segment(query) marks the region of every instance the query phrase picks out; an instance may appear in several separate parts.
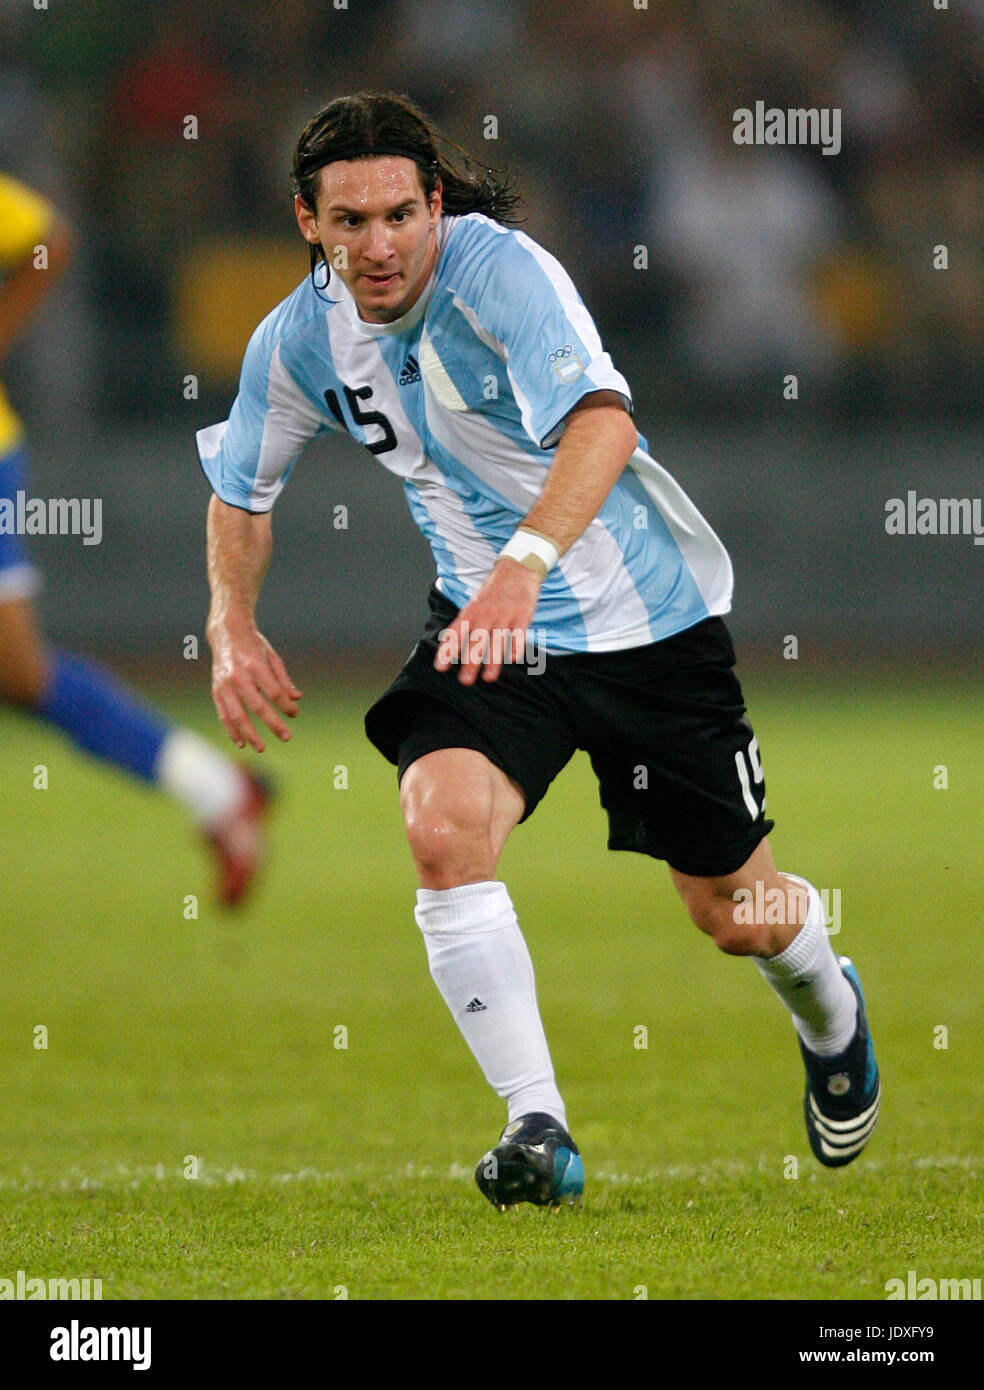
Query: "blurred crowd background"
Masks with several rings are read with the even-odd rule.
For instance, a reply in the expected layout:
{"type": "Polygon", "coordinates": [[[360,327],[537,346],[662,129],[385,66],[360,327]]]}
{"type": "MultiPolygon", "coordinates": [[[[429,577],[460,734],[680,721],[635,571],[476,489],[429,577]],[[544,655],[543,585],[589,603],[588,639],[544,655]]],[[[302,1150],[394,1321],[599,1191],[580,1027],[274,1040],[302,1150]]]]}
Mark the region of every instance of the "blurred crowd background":
{"type": "MultiPolygon", "coordinates": [[[[208,490],[194,460],[193,430],[226,416],[251,328],[306,275],[308,259],[294,222],[289,175],[292,147],[305,121],[333,96],[366,88],[404,90],[479,161],[514,171],[525,200],[525,229],[566,265],[634,392],[641,431],[721,532],[736,562],[736,633],[774,653],[791,630],[820,650],[921,656],[942,645],[960,656],[979,650],[980,550],[968,539],[886,537],[884,500],[914,487],[931,496],[980,492],[979,409],[984,378],[984,0],[877,0],[647,0],[346,0],[159,0],[0,1],[0,167],[49,195],[68,215],[78,236],[75,263],[3,377],[30,425],[39,480],[71,496],[82,471],[107,494],[106,538],[97,555],[52,539],[44,549],[49,627],[114,652],[163,650],[204,620],[203,516],[208,490]],[[842,148],[735,145],[733,113],[761,101],[766,107],[839,109],[842,148]],[[784,377],[798,377],[798,404],[783,400],[784,377]]],[[[266,584],[278,635],[314,651],[330,643],[365,654],[402,649],[417,625],[431,561],[406,516],[401,489],[345,442],[315,445],[277,507],[281,560],[266,584]],[[335,501],[351,507],[351,533],[330,533],[325,517],[335,501]]]]}
{"type": "Polygon", "coordinates": [[[565,262],[621,361],[650,363],[654,397],[684,410],[758,405],[776,395],[778,376],[797,373],[803,399],[835,408],[925,411],[977,403],[984,359],[984,3],[952,0],[944,12],[927,0],[792,0],[788,3],[651,0],[644,11],[628,0],[467,0],[353,0],[342,10],[329,0],[280,0],[271,6],[217,0],[128,5],[116,0],[53,0],[48,11],[35,11],[28,0],[0,0],[0,165],[41,187],[63,205],[78,228],[86,305],[77,328],[99,365],[90,386],[103,413],[160,413],[173,398],[173,380],[198,367],[204,391],[227,395],[248,325],[303,276],[306,261],[293,224],[288,173],[292,144],[306,119],[335,94],[371,86],[410,92],[477,159],[515,169],[526,200],[526,229],[565,262]],[[830,107],[842,111],[842,151],[734,145],[732,114],[760,100],[773,107],[830,107]],[[947,247],[948,270],[933,269],[934,246],[947,247]],[[183,139],[183,119],[198,120],[198,140],[183,139]],[[498,121],[498,139],[485,139],[487,115],[498,121]]]}

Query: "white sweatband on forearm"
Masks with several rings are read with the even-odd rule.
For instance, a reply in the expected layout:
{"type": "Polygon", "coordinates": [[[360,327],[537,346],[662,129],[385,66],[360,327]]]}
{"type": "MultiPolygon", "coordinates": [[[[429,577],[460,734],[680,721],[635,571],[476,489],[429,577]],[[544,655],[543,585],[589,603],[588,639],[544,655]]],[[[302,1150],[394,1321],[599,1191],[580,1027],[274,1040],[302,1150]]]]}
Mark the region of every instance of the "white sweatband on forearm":
{"type": "Polygon", "coordinates": [[[530,569],[542,579],[556,564],[560,557],[560,553],[555,545],[546,537],[534,531],[520,527],[499,553],[498,558],[510,558],[530,569]]]}

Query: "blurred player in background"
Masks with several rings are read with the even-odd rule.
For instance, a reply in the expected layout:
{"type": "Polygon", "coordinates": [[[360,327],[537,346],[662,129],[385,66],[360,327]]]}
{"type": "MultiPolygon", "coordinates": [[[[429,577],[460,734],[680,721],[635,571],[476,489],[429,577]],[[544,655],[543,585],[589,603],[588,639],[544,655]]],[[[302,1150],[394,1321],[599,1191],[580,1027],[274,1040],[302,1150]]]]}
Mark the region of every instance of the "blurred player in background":
{"type": "MultiPolygon", "coordinates": [[[[109,761],[127,773],[160,788],[180,801],[206,838],[217,860],[219,901],[232,906],[242,898],[263,861],[263,823],[268,797],[263,783],[189,731],[173,726],[142,705],[100,666],[70,652],[47,646],[42,639],[32,602],[40,581],[14,525],[18,492],[29,497],[23,429],[0,386],[0,699],[59,728],[84,752],[109,761]]],[[[50,204],[21,184],[0,173],[0,365],[47,290],[64,269],[72,250],[69,230],[50,204]],[[46,269],[35,265],[39,247],[47,251],[46,269]]]]}
{"type": "MultiPolygon", "coordinates": [[[[255,604],[272,551],[270,511],[303,445],[320,432],[347,430],[403,482],[412,514],[432,546],[438,574],[424,635],[393,684],[366,716],[368,736],[398,768],[402,809],[420,883],[416,911],[434,979],[490,1084],[508,1104],[508,1124],[475,1170],[479,1188],[496,1206],[557,1204],[579,1196],[584,1178],[539,1017],[531,961],[497,864],[508,835],[533,809],[578,747],[589,752],[609,821],[609,846],[663,858],[695,924],[728,954],[751,956],[792,1014],[806,1069],[805,1113],[810,1144],[821,1163],[841,1167],[863,1150],[877,1119],[880,1087],[857,974],[830,946],[820,895],[806,880],[777,872],[769,846],[762,765],[733,668],[735,653],[721,615],[730,610],[733,572],[725,548],[683,491],[652,458],[630,419],[631,395],[568,276],[555,258],[510,224],[516,197],[492,172],[462,173],[438,153],[439,134],[404,97],[367,93],[333,102],[307,125],[294,152],[295,211],[312,256],[312,274],[252,334],[230,420],[199,432],[199,455],[215,494],[209,504],[210,639],[215,707],[235,743],[263,750],[250,713],[284,740],[300,694],[255,622],[255,604]]],[[[747,1094],[753,1056],[743,1047],[739,1082],[747,1094]]]]}

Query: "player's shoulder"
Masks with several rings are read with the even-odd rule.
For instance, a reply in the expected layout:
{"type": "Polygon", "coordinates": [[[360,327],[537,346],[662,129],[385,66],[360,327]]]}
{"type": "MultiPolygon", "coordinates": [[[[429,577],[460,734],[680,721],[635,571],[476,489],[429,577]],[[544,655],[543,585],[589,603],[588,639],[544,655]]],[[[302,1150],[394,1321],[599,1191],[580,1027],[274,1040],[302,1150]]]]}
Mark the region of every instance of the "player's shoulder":
{"type": "Polygon", "coordinates": [[[442,269],[451,275],[474,269],[517,266],[538,253],[546,254],[535,241],[519,228],[508,227],[483,214],[475,212],[449,218],[442,259],[442,269]]]}
{"type": "Polygon", "coordinates": [[[470,213],[450,218],[446,234],[440,272],[442,281],[466,302],[492,289],[501,294],[503,287],[514,286],[518,292],[524,281],[537,267],[558,264],[553,256],[522,229],[505,226],[482,213],[470,213]]]}
{"type": "Polygon", "coordinates": [[[323,326],[324,316],[338,301],[330,295],[330,282],[326,282],[324,266],[320,265],[313,276],[309,275],[262,319],[253,332],[247,348],[247,359],[256,364],[268,364],[277,348],[302,349],[308,337],[316,338],[323,326]]]}

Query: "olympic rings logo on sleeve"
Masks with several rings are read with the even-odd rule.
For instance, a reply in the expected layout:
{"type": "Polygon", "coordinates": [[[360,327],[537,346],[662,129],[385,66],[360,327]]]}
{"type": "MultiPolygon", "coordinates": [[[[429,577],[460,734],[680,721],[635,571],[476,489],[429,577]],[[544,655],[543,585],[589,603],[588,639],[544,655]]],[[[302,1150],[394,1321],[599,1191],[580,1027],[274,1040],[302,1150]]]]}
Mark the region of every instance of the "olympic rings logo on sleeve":
{"type": "Polygon", "coordinates": [[[566,384],[570,383],[577,379],[585,370],[585,364],[571,343],[567,343],[562,347],[550,353],[547,360],[558,377],[566,384]]]}

